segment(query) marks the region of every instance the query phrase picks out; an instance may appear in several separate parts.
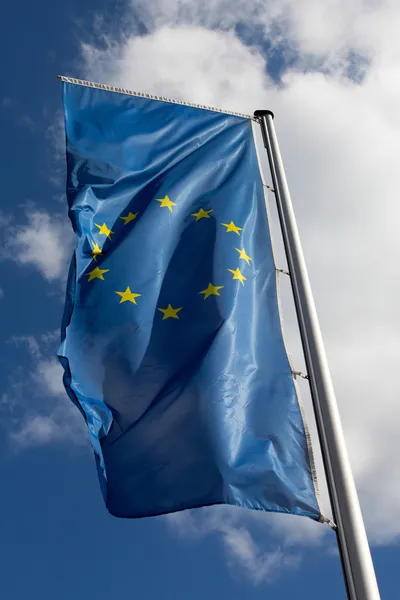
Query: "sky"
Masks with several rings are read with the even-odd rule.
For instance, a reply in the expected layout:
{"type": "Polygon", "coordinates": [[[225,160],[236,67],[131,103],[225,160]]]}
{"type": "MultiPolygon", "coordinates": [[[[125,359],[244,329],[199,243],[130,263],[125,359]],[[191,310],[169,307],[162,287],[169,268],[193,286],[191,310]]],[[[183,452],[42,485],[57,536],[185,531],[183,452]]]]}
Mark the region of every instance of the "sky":
{"type": "MultiPolygon", "coordinates": [[[[185,0],[52,2],[40,0],[34,3],[7,3],[0,25],[0,52],[3,57],[0,87],[0,127],[2,143],[2,194],[0,208],[0,404],[1,422],[0,459],[2,532],[0,546],[2,589],[7,600],[39,597],[43,600],[124,597],[185,599],[222,598],[337,599],[345,596],[334,536],[329,527],[301,517],[278,517],[223,506],[140,520],[119,520],[107,514],[98,485],[95,466],[82,419],[62,389],[61,370],[56,360],[66,275],[75,242],[66,212],[64,140],[59,74],[247,113],[263,108],[273,109],[290,188],[375,565],[382,598],[398,598],[400,470],[398,432],[400,413],[396,380],[400,342],[398,255],[399,245],[398,158],[400,154],[400,71],[400,5],[394,0],[260,0],[185,0]]],[[[282,297],[288,346],[296,369],[304,370],[288,284],[282,280],[282,297]]],[[[271,196],[272,226],[281,267],[285,265],[271,196]]],[[[329,506],[314,435],[323,501],[329,515],[329,506]]],[[[313,433],[314,429],[306,385],[299,382],[313,433]]]]}

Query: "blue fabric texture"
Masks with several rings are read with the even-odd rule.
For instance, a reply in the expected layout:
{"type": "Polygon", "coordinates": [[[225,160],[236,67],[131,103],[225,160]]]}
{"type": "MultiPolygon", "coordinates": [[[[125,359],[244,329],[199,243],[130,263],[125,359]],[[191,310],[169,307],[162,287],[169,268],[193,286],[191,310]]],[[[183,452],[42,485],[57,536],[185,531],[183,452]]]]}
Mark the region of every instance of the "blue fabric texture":
{"type": "Polygon", "coordinates": [[[233,115],[66,83],[63,87],[67,146],[67,194],[70,218],[78,241],[70,267],[59,357],[65,371],[64,381],[68,394],[84,415],[97,462],[99,477],[108,510],[118,517],[146,517],[194,507],[223,503],[260,510],[281,512],[320,518],[303,422],[291,371],[283,341],[278,309],[275,270],[263,190],[250,120],[233,115]]]}

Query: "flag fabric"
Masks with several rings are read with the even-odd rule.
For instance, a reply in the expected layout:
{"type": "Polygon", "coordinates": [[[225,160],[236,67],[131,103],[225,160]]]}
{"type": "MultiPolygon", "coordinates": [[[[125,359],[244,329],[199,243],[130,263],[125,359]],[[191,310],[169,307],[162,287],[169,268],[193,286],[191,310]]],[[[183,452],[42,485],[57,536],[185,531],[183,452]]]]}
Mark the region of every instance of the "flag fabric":
{"type": "Polygon", "coordinates": [[[64,369],[64,382],[68,393],[85,418],[98,467],[99,477],[108,510],[118,517],[145,517],[196,507],[224,503],[258,510],[284,512],[320,519],[311,455],[290,365],[285,349],[278,310],[276,271],[251,119],[221,112],[64,82],[63,87],[67,149],[67,193],[69,213],[77,240],[69,275],[59,356],[64,369]]]}

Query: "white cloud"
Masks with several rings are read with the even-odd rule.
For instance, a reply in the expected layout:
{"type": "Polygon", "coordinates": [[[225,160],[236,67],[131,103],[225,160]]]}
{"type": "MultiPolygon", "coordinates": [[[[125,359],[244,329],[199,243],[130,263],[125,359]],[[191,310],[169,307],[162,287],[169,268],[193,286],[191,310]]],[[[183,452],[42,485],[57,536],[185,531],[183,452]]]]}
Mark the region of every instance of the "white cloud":
{"type": "Polygon", "coordinates": [[[14,450],[17,451],[33,446],[38,446],[63,442],[67,442],[70,444],[89,447],[88,438],[83,418],[76,407],[66,398],[59,398],[49,410],[42,408],[37,410],[27,409],[14,425],[13,429],[9,433],[9,437],[13,445],[14,450]]]}
{"type": "Polygon", "coordinates": [[[46,359],[44,358],[38,362],[36,370],[34,374],[34,379],[44,388],[46,392],[53,396],[64,395],[65,393],[65,389],[62,382],[63,370],[58,360],[54,358],[46,359]]]}
{"type": "MultiPolygon", "coordinates": [[[[194,0],[154,0],[150,3],[145,0],[130,0],[134,11],[150,33],[165,27],[172,29],[193,26],[221,31],[234,30],[239,23],[250,31],[247,37],[254,44],[262,45],[267,41],[269,49],[285,49],[291,56],[294,52],[298,54],[298,62],[305,65],[311,63],[327,70],[341,69],[350,58],[349,53],[361,54],[367,58],[380,56],[385,51],[386,58],[398,56],[398,24],[400,16],[400,8],[396,0],[352,0],[327,0],[320,2],[313,0],[235,0],[231,2],[224,0],[205,0],[201,3],[194,0]]],[[[117,50],[124,44],[116,44],[116,39],[129,42],[132,35],[132,19],[128,16],[121,25],[124,35],[117,36],[115,30],[102,29],[102,41],[117,50]]]]}
{"type": "Polygon", "coordinates": [[[41,210],[34,209],[27,212],[27,221],[26,225],[11,226],[6,241],[3,256],[14,261],[18,264],[32,266],[37,269],[46,280],[50,282],[57,280],[65,280],[68,270],[68,265],[72,252],[74,241],[71,227],[64,216],[55,214],[51,215],[41,210]]]}
{"type": "MultiPolygon", "coordinates": [[[[283,549],[275,543],[273,548],[268,551],[258,543],[248,527],[249,521],[243,521],[243,515],[241,510],[223,506],[217,506],[194,511],[186,511],[169,515],[166,519],[168,523],[179,536],[197,539],[213,534],[217,535],[222,543],[227,556],[230,567],[234,570],[239,566],[254,585],[269,583],[281,575],[283,571],[299,568],[301,560],[299,554],[292,549],[288,544],[283,549]]],[[[257,520],[257,527],[261,524],[270,525],[271,521],[266,514],[262,514],[261,519],[257,520]]]]}
{"type": "Polygon", "coordinates": [[[35,415],[28,419],[24,420],[18,429],[10,434],[11,439],[20,447],[25,447],[29,446],[46,444],[57,440],[64,439],[66,435],[65,428],[63,428],[52,417],[39,415],[35,415]]]}
{"type": "Polygon", "coordinates": [[[48,417],[36,416],[25,422],[17,432],[11,434],[11,436],[18,444],[25,445],[29,445],[36,442],[45,443],[54,439],[54,435],[55,425],[53,420],[48,417]]]}
{"type": "Polygon", "coordinates": [[[256,584],[266,581],[268,582],[274,579],[281,574],[283,570],[295,568],[299,566],[300,560],[298,556],[277,550],[270,552],[265,552],[255,543],[254,539],[245,527],[238,528],[228,527],[222,532],[224,545],[232,559],[234,566],[237,561],[245,570],[252,581],[256,584]]]}
{"type": "Polygon", "coordinates": [[[88,445],[88,438],[83,418],[78,410],[67,397],[62,381],[63,369],[56,359],[48,356],[50,348],[55,351],[54,346],[59,337],[59,332],[49,332],[44,334],[38,339],[32,336],[23,336],[11,338],[10,342],[18,346],[25,345],[31,358],[31,369],[22,377],[20,371],[10,378],[7,391],[2,397],[1,408],[8,413],[4,423],[8,430],[9,437],[13,444],[14,450],[20,450],[35,445],[41,445],[59,442],[67,442],[80,445],[88,445]]]}
{"type": "Polygon", "coordinates": [[[259,97],[266,93],[265,76],[263,72],[264,60],[259,53],[246,47],[231,32],[223,33],[211,31],[198,27],[185,26],[178,29],[164,27],[145,37],[132,37],[121,47],[116,45],[104,53],[89,45],[83,45],[82,50],[88,77],[93,80],[110,83],[141,91],[157,93],[163,90],[164,95],[233,109],[251,107],[249,100],[249,90],[259,97]],[[146,69],[141,68],[143,57],[146,57],[146,69]]]}

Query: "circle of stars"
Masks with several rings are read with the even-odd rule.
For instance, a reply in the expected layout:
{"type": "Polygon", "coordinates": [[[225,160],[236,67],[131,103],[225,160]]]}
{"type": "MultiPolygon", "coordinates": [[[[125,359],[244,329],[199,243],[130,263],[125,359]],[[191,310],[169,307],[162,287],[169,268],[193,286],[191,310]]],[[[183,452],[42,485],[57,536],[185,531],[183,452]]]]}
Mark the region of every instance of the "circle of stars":
{"type": "MultiPolygon", "coordinates": [[[[141,293],[133,292],[129,286],[123,291],[117,291],[115,292],[120,298],[119,304],[128,303],[137,305],[137,298],[141,297],[141,293]]],[[[180,311],[182,311],[183,307],[175,308],[169,303],[166,308],[158,307],[157,310],[163,314],[162,320],[173,319],[178,320],[180,311]]],[[[199,292],[206,300],[211,296],[220,296],[220,292],[224,287],[209,282],[208,287],[199,292]]],[[[105,281],[104,274],[108,273],[110,269],[102,269],[97,265],[93,270],[87,273],[88,278],[88,282],[98,279],[105,281]]],[[[204,210],[201,206],[198,211],[191,214],[194,218],[196,223],[203,219],[211,219],[210,214],[215,211],[211,209],[204,210]]],[[[156,201],[160,203],[160,208],[167,208],[172,214],[174,207],[178,206],[167,195],[163,198],[156,198],[156,201]]],[[[239,267],[235,269],[227,269],[232,275],[232,280],[238,280],[243,287],[247,279],[244,275],[239,267]]],[[[107,239],[111,239],[111,235],[115,233],[104,222],[102,225],[95,223],[99,235],[104,235],[107,239]]],[[[220,224],[226,228],[226,233],[234,233],[239,236],[243,230],[232,221],[220,224]]],[[[124,227],[137,219],[139,213],[128,212],[128,214],[118,217],[124,221],[124,227]]],[[[103,250],[98,243],[93,242],[91,251],[92,259],[95,260],[103,254],[103,250]]],[[[239,255],[239,260],[244,260],[249,266],[252,259],[244,248],[235,248],[239,255]]]]}

